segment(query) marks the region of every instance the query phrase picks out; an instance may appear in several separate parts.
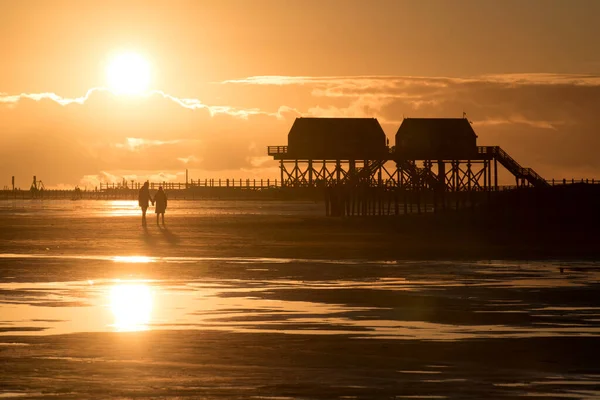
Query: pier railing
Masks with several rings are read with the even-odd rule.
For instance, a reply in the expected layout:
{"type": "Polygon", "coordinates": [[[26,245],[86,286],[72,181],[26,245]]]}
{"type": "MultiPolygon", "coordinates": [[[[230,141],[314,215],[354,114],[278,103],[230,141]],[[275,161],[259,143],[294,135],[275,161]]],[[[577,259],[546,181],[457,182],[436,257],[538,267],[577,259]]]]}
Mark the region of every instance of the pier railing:
{"type": "MultiPolygon", "coordinates": [[[[277,179],[255,179],[257,178],[235,179],[222,178],[216,179],[192,179],[187,182],[149,182],[150,190],[156,190],[162,186],[164,190],[181,190],[199,188],[232,188],[253,190],[257,190],[281,187],[281,181],[277,179]]],[[[137,190],[143,186],[143,182],[131,182],[114,183],[100,183],[98,191],[115,190],[119,190],[123,189],[128,190],[134,189],[137,190]]]]}
{"type": "MultiPolygon", "coordinates": [[[[170,198],[177,199],[230,198],[253,198],[257,196],[281,193],[288,189],[293,191],[297,188],[282,187],[280,180],[274,179],[202,179],[189,181],[187,185],[183,182],[173,182],[151,183],[150,187],[154,190],[161,186],[170,193],[170,198]]],[[[0,192],[0,200],[33,199],[63,200],[68,199],[74,200],[83,199],[137,199],[138,188],[142,185],[136,182],[127,185],[112,183],[103,183],[99,187],[69,190],[62,189],[58,190],[48,189],[36,191],[16,189],[13,190],[5,186],[0,192]]],[[[593,185],[600,185],[600,179],[589,179],[564,178],[546,180],[548,186],[593,185]]],[[[379,185],[387,191],[393,192],[397,189],[403,192],[408,190],[398,188],[395,180],[382,179],[379,185]]],[[[517,185],[499,185],[497,191],[504,191],[518,189],[517,185]]],[[[493,187],[486,191],[496,191],[493,187]]],[[[473,192],[482,191],[474,188],[473,192]]]]}
{"type": "Polygon", "coordinates": [[[287,145],[284,145],[280,146],[269,146],[267,147],[268,155],[271,156],[279,155],[283,155],[288,153],[288,147],[287,145]]]}

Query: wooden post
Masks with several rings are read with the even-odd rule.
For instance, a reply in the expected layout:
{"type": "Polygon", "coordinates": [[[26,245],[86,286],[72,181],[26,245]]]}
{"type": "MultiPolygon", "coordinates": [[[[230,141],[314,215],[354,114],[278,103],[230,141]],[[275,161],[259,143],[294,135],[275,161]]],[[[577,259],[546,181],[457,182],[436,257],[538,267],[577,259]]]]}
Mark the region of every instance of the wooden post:
{"type": "Polygon", "coordinates": [[[372,203],[371,201],[372,209],[372,214],[370,215],[377,215],[378,197],[378,193],[375,191],[371,193],[372,199],[372,203]]]}
{"type": "Polygon", "coordinates": [[[388,215],[389,217],[391,210],[391,206],[392,200],[390,195],[389,197],[389,193],[387,193],[383,192],[387,195],[384,198],[384,206],[387,201],[387,209],[385,213],[385,215],[388,215]]]}
{"type": "Polygon", "coordinates": [[[488,160],[486,160],[488,177],[487,181],[488,187],[486,190],[490,191],[491,189],[492,184],[491,169],[491,162],[488,160]]]}
{"type": "Polygon", "coordinates": [[[494,156],[494,191],[498,191],[498,173],[497,160],[494,156]]]}
{"type": "Polygon", "coordinates": [[[487,190],[488,180],[487,162],[485,159],[483,162],[483,189],[486,190],[487,190]]]}

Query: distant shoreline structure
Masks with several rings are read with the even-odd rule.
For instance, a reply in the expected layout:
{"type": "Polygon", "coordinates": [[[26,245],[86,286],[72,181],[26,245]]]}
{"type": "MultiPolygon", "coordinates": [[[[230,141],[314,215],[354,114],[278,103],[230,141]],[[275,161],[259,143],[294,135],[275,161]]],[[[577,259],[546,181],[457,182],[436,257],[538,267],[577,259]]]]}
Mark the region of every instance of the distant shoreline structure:
{"type": "MultiPolygon", "coordinates": [[[[159,185],[168,191],[188,191],[214,189],[251,190],[255,191],[307,189],[321,189],[328,185],[310,188],[286,185],[282,186],[281,180],[275,179],[248,178],[244,179],[207,179],[190,180],[186,182],[149,182],[150,190],[158,190],[159,185]]],[[[135,191],[139,190],[145,181],[128,181],[124,180],[118,183],[101,183],[93,189],[76,187],[60,189],[47,188],[43,186],[39,188],[32,185],[30,189],[12,188],[5,186],[0,191],[0,199],[16,196],[22,198],[28,196],[38,198],[45,194],[81,193],[85,194],[100,193],[108,193],[135,191]]],[[[555,186],[577,184],[589,184],[593,185],[600,184],[600,179],[590,178],[564,178],[560,179],[546,179],[549,186],[555,186]]],[[[512,190],[520,186],[514,185],[498,185],[498,191],[512,190]]],[[[384,180],[381,186],[394,191],[394,187],[384,180]]]]}
{"type": "MultiPolygon", "coordinates": [[[[187,182],[150,182],[150,191],[157,191],[161,185],[169,195],[170,199],[176,200],[181,199],[189,200],[211,198],[230,198],[234,199],[252,197],[274,197],[281,192],[281,182],[277,180],[265,179],[236,179],[208,179],[187,182]]],[[[11,189],[0,190],[0,200],[22,199],[57,200],[112,200],[137,199],[138,192],[144,182],[124,181],[120,183],[103,183],[91,190],[77,187],[70,189],[50,189],[44,188],[38,189],[33,187],[29,190],[11,189]]]]}
{"type": "MultiPolygon", "coordinates": [[[[281,181],[276,179],[217,179],[191,180],[187,182],[150,182],[150,190],[155,193],[161,185],[165,190],[170,200],[252,200],[265,201],[280,200],[287,201],[302,200],[322,202],[325,204],[325,214],[331,216],[387,216],[411,214],[425,214],[464,209],[486,208],[490,204],[515,210],[536,208],[540,206],[540,199],[550,199],[561,200],[547,205],[551,208],[562,208],[569,203],[580,204],[595,200],[600,192],[600,180],[592,179],[583,179],[577,180],[573,179],[549,180],[547,186],[541,188],[513,186],[498,186],[497,190],[478,190],[441,193],[425,189],[420,190],[392,187],[362,187],[353,188],[343,185],[336,186],[306,187],[281,186],[281,181]]],[[[137,200],[139,189],[144,182],[124,181],[120,183],[102,184],[93,190],[79,189],[60,189],[32,188],[28,190],[0,190],[0,201],[34,200],[39,201],[114,200],[137,200]]]]}

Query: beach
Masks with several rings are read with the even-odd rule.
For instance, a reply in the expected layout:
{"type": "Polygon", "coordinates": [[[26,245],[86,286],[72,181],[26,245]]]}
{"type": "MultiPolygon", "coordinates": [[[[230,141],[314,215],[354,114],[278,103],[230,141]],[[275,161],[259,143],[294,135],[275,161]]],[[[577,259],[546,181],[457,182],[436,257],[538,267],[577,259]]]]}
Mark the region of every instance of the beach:
{"type": "Polygon", "coordinates": [[[600,263],[596,262],[589,241],[561,231],[519,241],[509,241],[504,234],[460,227],[429,219],[326,218],[321,204],[312,202],[170,201],[165,226],[157,226],[151,209],[144,229],[136,201],[11,201],[0,204],[0,398],[237,398],[318,399],[363,398],[599,398],[600,372],[597,361],[600,330],[600,263]],[[569,244],[551,249],[540,238],[569,244]]]}

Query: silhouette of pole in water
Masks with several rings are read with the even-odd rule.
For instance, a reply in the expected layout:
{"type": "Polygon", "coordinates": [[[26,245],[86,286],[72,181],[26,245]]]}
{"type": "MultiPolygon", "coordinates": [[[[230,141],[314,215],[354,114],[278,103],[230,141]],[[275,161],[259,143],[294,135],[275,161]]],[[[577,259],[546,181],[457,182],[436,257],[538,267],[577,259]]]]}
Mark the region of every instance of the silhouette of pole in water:
{"type": "Polygon", "coordinates": [[[43,190],[44,192],[45,187],[42,181],[40,180],[38,181],[36,176],[33,176],[33,180],[32,184],[30,188],[30,192],[32,196],[32,198],[37,198],[38,194],[43,195],[43,190]]]}

